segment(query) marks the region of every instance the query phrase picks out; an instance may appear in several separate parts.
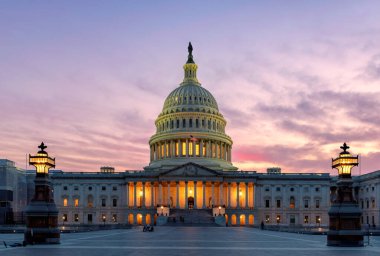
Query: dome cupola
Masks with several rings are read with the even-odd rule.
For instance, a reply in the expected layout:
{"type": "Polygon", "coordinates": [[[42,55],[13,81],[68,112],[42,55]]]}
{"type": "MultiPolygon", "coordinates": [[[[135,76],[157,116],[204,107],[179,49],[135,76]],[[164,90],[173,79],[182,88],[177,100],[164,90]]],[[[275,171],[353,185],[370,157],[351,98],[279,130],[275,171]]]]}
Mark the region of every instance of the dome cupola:
{"type": "Polygon", "coordinates": [[[217,102],[211,93],[206,89],[202,87],[197,78],[197,66],[192,55],[193,49],[191,43],[189,43],[188,50],[188,58],[183,67],[184,71],[184,78],[182,83],[167,96],[162,110],[155,122],[156,128],[156,134],[152,136],[149,142],[150,146],[150,165],[145,169],[167,169],[187,163],[192,162],[217,170],[234,170],[238,169],[231,164],[231,156],[232,140],[225,132],[226,121],[223,116],[219,111],[217,102]]]}

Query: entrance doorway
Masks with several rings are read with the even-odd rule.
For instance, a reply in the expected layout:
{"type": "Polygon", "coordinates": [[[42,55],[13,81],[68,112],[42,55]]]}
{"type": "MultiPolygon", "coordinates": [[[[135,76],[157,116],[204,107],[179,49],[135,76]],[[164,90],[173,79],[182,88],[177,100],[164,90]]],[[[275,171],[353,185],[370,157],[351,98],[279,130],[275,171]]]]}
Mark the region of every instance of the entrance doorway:
{"type": "Polygon", "coordinates": [[[194,207],[194,197],[188,197],[188,207],[189,209],[193,209],[194,207]]]}

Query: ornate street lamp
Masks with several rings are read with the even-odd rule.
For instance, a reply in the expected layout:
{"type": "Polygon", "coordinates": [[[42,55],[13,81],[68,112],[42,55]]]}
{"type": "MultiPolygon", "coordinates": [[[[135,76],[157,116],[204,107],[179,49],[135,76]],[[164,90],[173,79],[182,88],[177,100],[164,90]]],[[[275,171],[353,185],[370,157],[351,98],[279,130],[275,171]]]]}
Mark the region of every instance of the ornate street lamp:
{"type": "Polygon", "coordinates": [[[363,246],[363,234],[361,230],[360,218],[362,214],[357,201],[356,196],[353,192],[352,184],[351,169],[359,164],[358,160],[358,156],[352,156],[347,150],[349,148],[345,142],[340,148],[344,150],[338,155],[340,156],[332,160],[332,168],[336,168],[338,171],[338,178],[336,183],[336,187],[330,187],[330,194],[331,206],[328,213],[329,215],[329,230],[327,236],[327,245],[332,246],[363,246]]]}
{"type": "Polygon", "coordinates": [[[345,142],[340,148],[344,150],[338,155],[340,156],[332,160],[332,168],[336,168],[338,171],[339,178],[351,178],[351,170],[354,166],[358,166],[359,164],[358,160],[358,156],[353,156],[346,150],[350,148],[345,142]]]}
{"type": "Polygon", "coordinates": [[[29,244],[42,243],[60,243],[60,233],[58,227],[58,210],[54,202],[51,185],[48,172],[50,168],[55,167],[55,159],[48,156],[48,153],[44,150],[47,148],[42,141],[39,147],[40,149],[35,156],[29,155],[29,164],[35,166],[36,170],[35,185],[35,192],[33,198],[25,210],[26,220],[26,230],[24,236],[25,242],[29,244]]]}

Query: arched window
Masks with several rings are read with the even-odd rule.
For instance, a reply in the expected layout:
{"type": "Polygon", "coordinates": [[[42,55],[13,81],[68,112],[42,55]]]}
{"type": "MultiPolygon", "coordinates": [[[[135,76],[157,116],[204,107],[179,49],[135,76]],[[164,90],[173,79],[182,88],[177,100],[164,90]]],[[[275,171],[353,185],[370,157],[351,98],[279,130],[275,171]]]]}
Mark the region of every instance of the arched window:
{"type": "Polygon", "coordinates": [[[289,207],[292,209],[296,208],[295,207],[295,199],[292,195],[290,198],[290,203],[289,207]]]}

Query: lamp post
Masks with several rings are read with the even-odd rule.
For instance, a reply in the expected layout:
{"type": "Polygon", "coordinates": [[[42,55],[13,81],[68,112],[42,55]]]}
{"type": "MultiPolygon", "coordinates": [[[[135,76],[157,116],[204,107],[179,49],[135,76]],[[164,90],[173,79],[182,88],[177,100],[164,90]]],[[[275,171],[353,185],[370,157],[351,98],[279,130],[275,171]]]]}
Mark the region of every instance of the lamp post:
{"type": "Polygon", "coordinates": [[[62,217],[62,224],[64,227],[65,218],[64,214],[62,217]]]}
{"type": "Polygon", "coordinates": [[[220,210],[221,212],[221,206],[218,207],[219,211],[219,215],[218,213],[219,217],[221,215],[220,210]]]}
{"type": "Polygon", "coordinates": [[[49,169],[55,167],[55,159],[48,156],[48,153],[44,150],[47,148],[42,141],[36,156],[29,155],[29,164],[34,166],[36,168],[35,187],[35,193],[33,198],[26,208],[25,210],[26,220],[26,229],[24,235],[25,242],[29,244],[40,243],[60,243],[60,232],[58,228],[58,210],[54,202],[52,191],[51,183],[49,179],[49,169]]]}
{"type": "Polygon", "coordinates": [[[160,209],[161,207],[161,216],[163,216],[163,208],[165,208],[161,205],[160,209]]]}
{"type": "Polygon", "coordinates": [[[338,177],[336,187],[330,187],[331,202],[331,206],[328,212],[329,216],[329,230],[327,236],[327,245],[332,246],[363,246],[363,235],[361,229],[360,218],[362,214],[357,201],[356,196],[353,192],[352,184],[353,184],[351,173],[352,168],[359,165],[358,156],[353,156],[346,150],[350,147],[345,143],[340,148],[343,150],[338,157],[332,160],[332,168],[338,169],[338,177]]]}
{"type": "Polygon", "coordinates": [[[106,218],[106,216],[104,215],[102,216],[103,226],[105,226],[106,218]]]}

